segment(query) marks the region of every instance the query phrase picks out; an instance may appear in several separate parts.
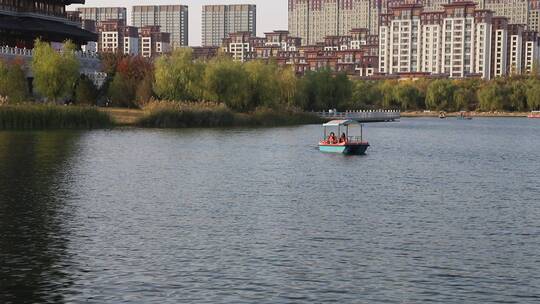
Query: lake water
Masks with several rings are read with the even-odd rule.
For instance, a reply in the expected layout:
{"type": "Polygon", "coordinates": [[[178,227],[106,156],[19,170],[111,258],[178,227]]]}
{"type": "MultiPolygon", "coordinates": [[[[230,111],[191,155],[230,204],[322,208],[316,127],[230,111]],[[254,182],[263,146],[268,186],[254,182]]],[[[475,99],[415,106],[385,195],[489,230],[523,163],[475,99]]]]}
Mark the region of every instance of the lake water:
{"type": "Polygon", "coordinates": [[[365,156],[345,156],[320,153],[315,146],[322,130],[317,126],[261,129],[192,130],[146,130],[134,129],[80,132],[0,132],[0,303],[421,303],[538,303],[540,299],[540,120],[514,119],[477,119],[470,121],[427,119],[404,119],[400,122],[365,125],[365,134],[372,146],[365,156]]]}

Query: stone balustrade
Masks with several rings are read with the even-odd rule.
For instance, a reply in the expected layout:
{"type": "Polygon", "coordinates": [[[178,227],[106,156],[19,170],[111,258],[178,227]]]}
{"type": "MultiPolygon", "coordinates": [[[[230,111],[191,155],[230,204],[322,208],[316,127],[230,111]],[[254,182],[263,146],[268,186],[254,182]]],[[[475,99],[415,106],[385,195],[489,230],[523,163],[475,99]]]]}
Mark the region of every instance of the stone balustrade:
{"type": "MultiPolygon", "coordinates": [[[[75,54],[79,60],[80,64],[80,73],[88,76],[99,87],[103,84],[107,75],[101,71],[101,61],[98,54],[94,52],[87,52],[77,51],[75,54]]],[[[0,59],[12,60],[20,57],[23,61],[23,68],[27,77],[31,78],[32,76],[31,62],[33,55],[33,49],[20,48],[4,46],[0,46],[0,59]]]]}

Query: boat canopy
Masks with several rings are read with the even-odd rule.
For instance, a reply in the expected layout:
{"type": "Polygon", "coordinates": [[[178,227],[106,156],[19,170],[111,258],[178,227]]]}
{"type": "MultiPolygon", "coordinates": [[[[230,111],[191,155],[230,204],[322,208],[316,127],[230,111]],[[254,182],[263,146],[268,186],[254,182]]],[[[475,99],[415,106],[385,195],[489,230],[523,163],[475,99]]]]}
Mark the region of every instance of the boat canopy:
{"type": "Polygon", "coordinates": [[[322,125],[325,127],[331,127],[346,126],[354,124],[358,124],[358,122],[354,120],[333,120],[329,122],[322,125]]]}

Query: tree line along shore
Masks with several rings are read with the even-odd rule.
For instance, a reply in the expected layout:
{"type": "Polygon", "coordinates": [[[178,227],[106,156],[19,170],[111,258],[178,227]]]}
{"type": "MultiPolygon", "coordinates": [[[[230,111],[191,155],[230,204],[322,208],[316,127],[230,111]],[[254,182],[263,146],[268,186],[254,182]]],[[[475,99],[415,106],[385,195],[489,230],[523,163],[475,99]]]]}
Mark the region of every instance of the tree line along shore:
{"type": "Polygon", "coordinates": [[[35,44],[32,66],[34,94],[30,95],[22,64],[17,60],[9,62],[0,61],[0,128],[92,128],[126,124],[147,127],[170,127],[269,126],[320,122],[317,117],[308,112],[329,110],[401,109],[405,116],[429,116],[427,110],[453,112],[463,111],[516,113],[540,109],[540,78],[536,68],[530,75],[499,78],[488,81],[477,79],[358,80],[323,69],[298,77],[292,69],[278,66],[275,62],[251,61],[243,63],[237,62],[224,55],[208,60],[194,60],[190,49],[177,49],[171,55],[158,57],[154,60],[118,54],[102,54],[102,69],[108,76],[104,84],[98,89],[91,80],[79,74],[80,64],[74,53],[76,47],[70,42],[66,42],[62,52],[57,52],[48,44],[38,40],[35,44]]]}

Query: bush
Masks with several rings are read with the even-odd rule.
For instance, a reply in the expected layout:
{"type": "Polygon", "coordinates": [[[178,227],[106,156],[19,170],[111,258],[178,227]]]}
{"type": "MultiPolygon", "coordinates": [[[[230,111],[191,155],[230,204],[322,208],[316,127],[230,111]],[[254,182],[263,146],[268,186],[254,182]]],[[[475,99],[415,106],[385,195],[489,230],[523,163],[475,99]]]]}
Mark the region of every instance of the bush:
{"type": "Polygon", "coordinates": [[[279,111],[268,108],[262,108],[250,113],[235,113],[223,104],[207,103],[153,102],[145,107],[145,115],[137,124],[143,127],[168,128],[218,127],[247,126],[272,126],[291,125],[313,123],[320,123],[321,119],[317,116],[292,109],[288,109],[279,111]]]}
{"type": "Polygon", "coordinates": [[[137,124],[143,127],[170,128],[203,127],[212,127],[229,126],[233,125],[235,114],[225,106],[212,103],[166,102],[155,102],[151,103],[144,108],[145,112],[144,116],[137,124]]]}

